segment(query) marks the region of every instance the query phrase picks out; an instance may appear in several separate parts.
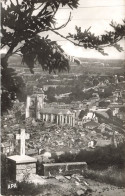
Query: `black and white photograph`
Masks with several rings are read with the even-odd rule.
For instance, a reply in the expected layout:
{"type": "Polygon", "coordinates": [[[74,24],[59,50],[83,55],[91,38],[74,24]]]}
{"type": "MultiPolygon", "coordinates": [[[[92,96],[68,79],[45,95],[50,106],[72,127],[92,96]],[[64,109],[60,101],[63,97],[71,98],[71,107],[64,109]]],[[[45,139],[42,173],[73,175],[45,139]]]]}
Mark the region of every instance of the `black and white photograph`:
{"type": "Polygon", "coordinates": [[[0,30],[1,47],[0,51],[1,61],[1,82],[0,86],[1,104],[1,116],[0,120],[1,132],[0,142],[1,146],[0,171],[0,196],[66,196],[125,196],[125,0],[12,0],[0,0],[0,30]]]}

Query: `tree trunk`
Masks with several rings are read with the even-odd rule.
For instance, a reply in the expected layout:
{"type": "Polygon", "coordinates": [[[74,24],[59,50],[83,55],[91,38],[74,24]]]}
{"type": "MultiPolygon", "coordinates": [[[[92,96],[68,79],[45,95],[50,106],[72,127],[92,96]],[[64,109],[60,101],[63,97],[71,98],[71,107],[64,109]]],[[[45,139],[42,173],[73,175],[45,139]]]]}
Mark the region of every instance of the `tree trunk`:
{"type": "Polygon", "coordinates": [[[1,58],[1,67],[2,65],[3,69],[6,69],[8,65],[8,60],[10,56],[12,56],[14,48],[16,47],[18,43],[16,44],[17,43],[13,44],[3,58],[1,58]]]}
{"type": "Polygon", "coordinates": [[[3,69],[6,69],[8,65],[8,58],[6,58],[6,56],[2,58],[1,61],[1,65],[3,69]]]}

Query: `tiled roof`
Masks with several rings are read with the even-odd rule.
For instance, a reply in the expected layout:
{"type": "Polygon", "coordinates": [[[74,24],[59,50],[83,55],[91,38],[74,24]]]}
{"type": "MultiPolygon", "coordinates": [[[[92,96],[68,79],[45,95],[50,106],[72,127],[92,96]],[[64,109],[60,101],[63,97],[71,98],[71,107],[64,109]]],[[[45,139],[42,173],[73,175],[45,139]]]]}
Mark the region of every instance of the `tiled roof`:
{"type": "Polygon", "coordinates": [[[94,111],[97,117],[101,117],[107,119],[109,119],[112,115],[111,109],[109,108],[104,109],[106,108],[103,109],[91,110],[94,111]]]}
{"type": "Polygon", "coordinates": [[[84,124],[86,126],[91,126],[95,127],[99,126],[99,123],[98,123],[94,121],[90,121],[84,124]]]}
{"type": "Polygon", "coordinates": [[[121,104],[116,102],[117,103],[110,103],[109,107],[112,108],[119,108],[123,107],[123,106],[122,102],[121,104]]]}
{"type": "Polygon", "coordinates": [[[109,115],[105,112],[101,111],[97,111],[94,113],[98,116],[96,117],[102,117],[108,119],[109,119],[109,115]]]}
{"type": "Polygon", "coordinates": [[[101,123],[103,124],[99,124],[101,125],[97,128],[100,129],[103,127],[107,128],[108,130],[112,130],[112,126],[109,125],[105,123],[101,123]]]}
{"type": "Polygon", "coordinates": [[[42,114],[69,114],[67,113],[72,114],[72,112],[68,109],[62,109],[48,108],[43,108],[41,111],[42,114]]]}
{"type": "Polygon", "coordinates": [[[97,141],[96,146],[97,147],[102,147],[106,146],[111,145],[111,140],[105,140],[101,139],[97,141]]]}
{"type": "Polygon", "coordinates": [[[87,114],[88,110],[81,110],[81,112],[79,114],[79,118],[81,118],[81,119],[87,114]]]}
{"type": "Polygon", "coordinates": [[[93,112],[88,112],[86,116],[86,118],[92,118],[94,116],[93,112]]]}

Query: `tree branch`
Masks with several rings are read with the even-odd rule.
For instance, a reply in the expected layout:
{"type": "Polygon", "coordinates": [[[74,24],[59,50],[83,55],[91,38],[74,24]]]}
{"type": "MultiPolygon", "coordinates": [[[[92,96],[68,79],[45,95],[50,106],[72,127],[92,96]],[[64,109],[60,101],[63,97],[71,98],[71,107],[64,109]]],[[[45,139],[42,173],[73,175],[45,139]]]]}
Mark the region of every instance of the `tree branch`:
{"type": "Polygon", "coordinates": [[[6,46],[4,43],[2,46],[1,44],[1,49],[5,46],[6,46]]]}
{"type": "Polygon", "coordinates": [[[38,13],[37,17],[39,17],[43,15],[42,12],[46,10],[47,8],[47,2],[46,4],[42,10],[38,13]]]}
{"type": "Polygon", "coordinates": [[[48,30],[52,31],[53,32],[66,40],[71,42],[72,43],[76,46],[84,47],[83,46],[83,45],[78,44],[71,40],[59,33],[55,31],[55,29],[48,28],[48,30]]]}
{"type": "Polygon", "coordinates": [[[14,51],[13,52],[12,54],[16,53],[20,51],[21,47],[16,50],[14,51]]]}
{"type": "Polygon", "coordinates": [[[102,48],[108,47],[112,47],[115,43],[119,42],[122,38],[121,36],[120,38],[114,41],[114,43],[110,44],[112,43],[105,45],[101,45],[102,48]]]}
{"type": "Polygon", "coordinates": [[[19,4],[18,0],[16,0],[17,5],[19,5],[19,4]]]}
{"type": "Polygon", "coordinates": [[[59,27],[53,29],[49,28],[52,30],[59,30],[65,27],[66,27],[66,26],[69,22],[70,20],[71,22],[71,11],[68,19],[67,22],[59,27]]]}
{"type": "Polygon", "coordinates": [[[37,10],[42,6],[43,6],[43,2],[41,5],[36,8],[34,8],[34,11],[37,10]]]}
{"type": "Polygon", "coordinates": [[[13,6],[15,6],[13,2],[11,1],[13,0],[10,0],[10,1],[13,6]]]}

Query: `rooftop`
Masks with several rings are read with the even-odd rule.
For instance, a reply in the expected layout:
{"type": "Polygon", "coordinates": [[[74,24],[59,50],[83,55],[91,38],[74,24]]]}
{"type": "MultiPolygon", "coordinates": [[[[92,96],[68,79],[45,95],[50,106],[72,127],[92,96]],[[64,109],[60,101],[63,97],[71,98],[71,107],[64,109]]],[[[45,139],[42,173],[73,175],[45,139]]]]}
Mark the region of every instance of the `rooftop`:
{"type": "Polygon", "coordinates": [[[96,146],[97,147],[104,147],[110,145],[111,145],[111,140],[107,140],[101,139],[97,141],[96,146]]]}
{"type": "Polygon", "coordinates": [[[52,107],[53,108],[43,108],[41,111],[41,113],[46,114],[72,114],[72,112],[68,109],[57,109],[59,108],[56,109],[52,107]]]}
{"type": "Polygon", "coordinates": [[[99,126],[99,123],[98,123],[94,121],[90,121],[84,124],[84,125],[88,126],[92,126],[95,127],[99,126]]]}

